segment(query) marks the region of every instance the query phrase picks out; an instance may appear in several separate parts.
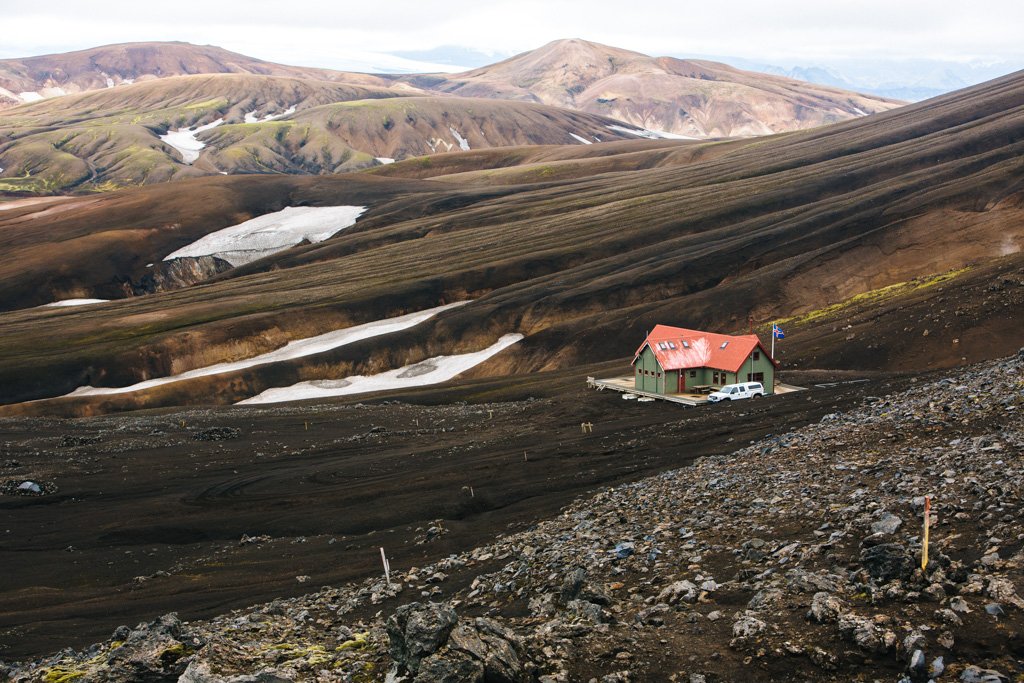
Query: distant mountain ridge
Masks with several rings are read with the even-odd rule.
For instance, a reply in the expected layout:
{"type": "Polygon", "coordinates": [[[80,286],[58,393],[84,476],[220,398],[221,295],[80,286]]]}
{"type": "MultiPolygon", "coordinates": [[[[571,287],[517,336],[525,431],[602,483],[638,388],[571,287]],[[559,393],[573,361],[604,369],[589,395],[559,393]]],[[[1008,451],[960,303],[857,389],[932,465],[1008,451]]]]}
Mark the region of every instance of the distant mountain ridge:
{"type": "Polygon", "coordinates": [[[464,96],[527,100],[604,115],[642,127],[696,138],[762,135],[820,126],[898,107],[902,102],[776,76],[745,71],[718,62],[657,57],[577,39],[557,41],[497,63],[462,73],[436,78],[411,78],[409,82],[423,88],[464,96]]]}
{"type": "Polygon", "coordinates": [[[384,88],[406,87],[418,94],[427,93],[531,101],[615,118],[638,126],[695,138],[761,135],[817,126],[895,108],[900,102],[765,74],[743,71],[718,62],[657,57],[578,39],[556,40],[542,47],[493,64],[457,74],[425,74],[403,75],[365,74],[276,64],[215,47],[180,43],[126,43],[61,54],[0,61],[0,108],[61,95],[174,76],[217,73],[240,73],[310,79],[384,88]]]}
{"type": "Polygon", "coordinates": [[[368,74],[359,74],[322,69],[281,65],[246,56],[214,46],[201,46],[180,42],[145,42],[116,44],[72,52],[15,59],[0,60],[0,107],[35,101],[51,97],[119,86],[153,79],[195,74],[238,73],[335,81],[372,86],[386,86],[390,80],[368,74]]]}

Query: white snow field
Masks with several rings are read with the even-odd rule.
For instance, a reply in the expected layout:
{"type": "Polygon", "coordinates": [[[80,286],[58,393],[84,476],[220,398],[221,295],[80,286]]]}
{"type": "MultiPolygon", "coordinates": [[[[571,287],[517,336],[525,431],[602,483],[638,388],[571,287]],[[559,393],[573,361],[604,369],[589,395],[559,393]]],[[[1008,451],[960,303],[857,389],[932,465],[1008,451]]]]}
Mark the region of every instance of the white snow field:
{"type": "Polygon", "coordinates": [[[578,141],[583,144],[589,145],[593,143],[585,138],[574,133],[570,133],[570,136],[578,141]]]}
{"type": "Polygon", "coordinates": [[[467,139],[461,136],[459,132],[453,127],[449,125],[449,129],[458,142],[459,146],[462,151],[468,151],[471,149],[467,139]]]}
{"type": "Polygon", "coordinates": [[[23,92],[17,93],[22,102],[27,103],[35,102],[44,99],[43,95],[37,92],[33,91],[23,92]]]}
{"type": "Polygon", "coordinates": [[[330,207],[288,207],[280,211],[266,214],[212,233],[164,257],[164,261],[182,257],[216,256],[228,262],[233,266],[238,266],[289,248],[305,240],[314,243],[320,242],[353,225],[367,207],[361,206],[334,206],[330,207]]]}
{"type": "Polygon", "coordinates": [[[244,114],[244,123],[249,124],[271,121],[290,115],[296,111],[296,106],[294,105],[279,114],[270,114],[260,118],[256,115],[258,110],[253,110],[244,114]]]}
{"type": "Polygon", "coordinates": [[[211,129],[222,124],[224,119],[218,119],[214,122],[193,128],[187,128],[170,131],[163,135],[159,136],[161,140],[177,150],[181,153],[183,163],[190,165],[198,159],[201,151],[206,145],[195,137],[199,133],[211,129]]]}
{"type": "Polygon", "coordinates": [[[633,135],[650,139],[666,139],[695,140],[698,138],[663,131],[644,129],[632,129],[616,125],[610,125],[606,128],[633,135]]]}
{"type": "Polygon", "coordinates": [[[214,364],[175,375],[147,380],[129,386],[112,388],[84,386],[76,389],[66,396],[83,396],[128,393],[189,379],[239,370],[260,365],[294,359],[327,351],[365,339],[409,328],[427,320],[445,310],[469,303],[467,300],[413,313],[338,330],[308,338],[291,341],[281,348],[244,360],[214,364]]]}
{"type": "Polygon", "coordinates": [[[348,395],[423,386],[445,382],[487,360],[501,351],[523,339],[523,334],[506,334],[491,346],[480,351],[459,355],[434,357],[416,364],[370,376],[358,375],[339,380],[316,380],[301,382],[291,386],[269,389],[254,397],[240,401],[237,405],[247,405],[273,403],[348,395]]]}
{"type": "Polygon", "coordinates": [[[379,162],[380,164],[385,165],[395,163],[395,159],[386,157],[375,157],[375,160],[379,162]]]}
{"type": "Polygon", "coordinates": [[[39,307],[65,307],[87,305],[107,302],[110,300],[104,299],[81,298],[79,299],[72,299],[62,300],[45,304],[39,307]]]}

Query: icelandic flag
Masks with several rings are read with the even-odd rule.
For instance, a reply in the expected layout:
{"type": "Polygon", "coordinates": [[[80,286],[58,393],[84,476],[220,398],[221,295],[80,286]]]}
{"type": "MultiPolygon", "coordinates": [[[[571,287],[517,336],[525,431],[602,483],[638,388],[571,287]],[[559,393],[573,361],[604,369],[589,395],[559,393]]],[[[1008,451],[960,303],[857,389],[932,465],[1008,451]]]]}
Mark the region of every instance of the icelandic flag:
{"type": "Polygon", "coordinates": [[[777,325],[773,324],[773,328],[772,333],[774,338],[781,339],[785,337],[783,330],[777,325]]]}

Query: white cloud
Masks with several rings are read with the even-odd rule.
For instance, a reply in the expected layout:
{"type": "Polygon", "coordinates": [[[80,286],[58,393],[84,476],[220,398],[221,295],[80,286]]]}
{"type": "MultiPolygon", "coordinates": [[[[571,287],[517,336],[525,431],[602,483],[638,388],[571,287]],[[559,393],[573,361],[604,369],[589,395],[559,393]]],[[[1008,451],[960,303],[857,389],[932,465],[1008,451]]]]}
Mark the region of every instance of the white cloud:
{"type": "Polygon", "coordinates": [[[977,0],[971,3],[924,0],[815,0],[777,0],[771,3],[737,0],[730,3],[681,3],[676,0],[650,0],[637,7],[607,0],[499,0],[391,1],[387,3],[306,0],[215,3],[184,0],[168,5],[109,0],[51,0],[42,7],[11,5],[3,8],[4,40],[0,55],[9,57],[79,49],[107,43],[152,40],[175,40],[218,45],[261,58],[299,64],[341,67],[355,53],[378,53],[455,45],[506,53],[525,51],[557,38],[578,37],[654,54],[725,54],[764,60],[857,57],[923,57],[959,60],[978,57],[1010,59],[1024,55],[1019,29],[1024,25],[1024,4],[1016,0],[977,0]]]}

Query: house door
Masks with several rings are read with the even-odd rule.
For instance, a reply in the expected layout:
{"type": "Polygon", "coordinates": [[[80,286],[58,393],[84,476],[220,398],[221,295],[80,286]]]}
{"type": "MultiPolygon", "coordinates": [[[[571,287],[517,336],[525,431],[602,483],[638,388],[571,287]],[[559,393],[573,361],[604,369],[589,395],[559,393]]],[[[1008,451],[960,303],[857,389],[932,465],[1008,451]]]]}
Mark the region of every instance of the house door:
{"type": "Polygon", "coordinates": [[[686,370],[680,370],[678,374],[678,393],[685,393],[686,385],[686,370]]]}

